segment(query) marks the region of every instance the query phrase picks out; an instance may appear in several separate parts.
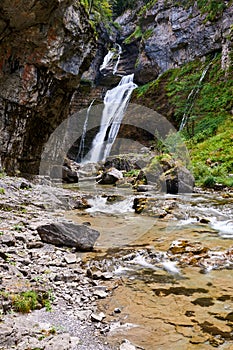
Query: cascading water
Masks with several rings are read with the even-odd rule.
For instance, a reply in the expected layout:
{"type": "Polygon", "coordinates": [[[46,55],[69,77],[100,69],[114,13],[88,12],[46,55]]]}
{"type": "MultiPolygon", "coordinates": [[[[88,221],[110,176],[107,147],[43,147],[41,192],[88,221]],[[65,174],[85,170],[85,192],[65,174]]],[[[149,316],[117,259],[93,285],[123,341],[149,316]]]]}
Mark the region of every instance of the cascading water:
{"type": "Polygon", "coordinates": [[[179,131],[182,131],[186,125],[188,121],[190,114],[191,111],[193,107],[196,97],[199,92],[201,88],[201,84],[205,77],[212,63],[212,60],[205,68],[203,71],[198,83],[197,86],[194,87],[188,96],[186,104],[187,106],[182,118],[181,125],[180,123],[179,131]]]}
{"type": "Polygon", "coordinates": [[[118,70],[118,66],[121,58],[122,50],[121,46],[118,44],[117,43],[118,47],[118,55],[116,63],[113,70],[113,75],[114,75],[116,74],[118,70]]]}
{"type": "Polygon", "coordinates": [[[114,76],[117,72],[118,67],[120,60],[122,52],[122,49],[120,45],[118,44],[116,44],[115,47],[110,50],[104,58],[102,65],[100,67],[100,72],[104,71],[107,68],[112,64],[115,59],[116,59],[116,62],[113,68],[113,74],[114,76]]]}
{"type": "Polygon", "coordinates": [[[110,153],[113,144],[117,136],[123,117],[130,99],[133,90],[138,86],[133,82],[134,74],[132,74],[123,77],[120,82],[114,89],[108,90],[105,96],[104,101],[104,109],[102,115],[100,129],[93,141],[92,147],[87,156],[84,160],[84,162],[97,162],[106,158],[110,153]]]}
{"type": "Polygon", "coordinates": [[[115,52],[110,50],[104,58],[104,60],[101,66],[100,67],[100,71],[102,71],[107,68],[112,61],[112,59],[115,54],[115,52]]]}
{"type": "Polygon", "coordinates": [[[83,128],[81,139],[79,147],[78,154],[76,160],[77,161],[81,160],[85,157],[84,156],[85,141],[87,129],[89,117],[92,106],[95,100],[96,99],[93,99],[87,110],[86,116],[83,128]]]}

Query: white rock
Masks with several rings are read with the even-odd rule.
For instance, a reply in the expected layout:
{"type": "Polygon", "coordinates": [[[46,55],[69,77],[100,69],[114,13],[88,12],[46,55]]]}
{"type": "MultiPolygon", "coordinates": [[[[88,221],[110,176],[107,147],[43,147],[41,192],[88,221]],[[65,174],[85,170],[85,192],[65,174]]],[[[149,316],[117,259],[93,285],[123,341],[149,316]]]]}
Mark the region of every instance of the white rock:
{"type": "Polygon", "coordinates": [[[120,346],[120,350],[136,350],[136,347],[126,339],[125,338],[124,343],[123,342],[120,346]]]}
{"type": "Polygon", "coordinates": [[[104,313],[102,312],[101,312],[98,314],[92,313],[91,316],[92,321],[95,321],[100,322],[106,317],[104,313]]]}
{"type": "Polygon", "coordinates": [[[75,314],[78,319],[82,321],[83,321],[87,320],[90,316],[91,315],[91,311],[89,310],[84,310],[82,311],[77,311],[75,314]]]}
{"type": "Polygon", "coordinates": [[[68,264],[76,263],[77,261],[76,255],[74,254],[67,254],[67,256],[66,254],[64,258],[66,262],[68,264]]]}
{"type": "Polygon", "coordinates": [[[96,290],[94,293],[94,295],[99,297],[100,298],[106,298],[108,295],[109,294],[102,290],[96,290]]]}

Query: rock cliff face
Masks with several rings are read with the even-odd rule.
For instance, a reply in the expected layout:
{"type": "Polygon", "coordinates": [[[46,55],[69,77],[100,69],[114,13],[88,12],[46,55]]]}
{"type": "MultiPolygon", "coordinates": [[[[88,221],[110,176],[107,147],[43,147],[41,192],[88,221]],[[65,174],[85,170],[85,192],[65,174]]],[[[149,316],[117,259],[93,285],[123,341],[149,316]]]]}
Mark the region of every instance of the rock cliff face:
{"type": "Polygon", "coordinates": [[[19,170],[23,173],[36,173],[39,167],[41,151],[44,145],[53,131],[68,115],[71,100],[74,92],[77,88],[83,71],[87,70],[93,57],[94,49],[93,31],[87,19],[86,13],[77,1],[71,0],[53,0],[47,1],[41,0],[37,1],[33,0],[2,0],[0,6],[0,132],[1,136],[0,143],[0,154],[3,166],[9,174],[19,170]]]}
{"type": "MultiPolygon", "coordinates": [[[[141,85],[153,80],[168,69],[177,67],[196,58],[204,59],[207,55],[222,51],[222,68],[229,68],[232,49],[232,35],[230,35],[233,21],[233,6],[226,2],[226,9],[212,21],[207,20],[207,14],[201,14],[195,2],[193,6],[182,6],[182,1],[176,2],[169,0],[158,0],[152,7],[150,1],[143,9],[143,1],[136,1],[138,8],[127,11],[116,20],[121,28],[118,32],[115,27],[111,38],[101,28],[98,53],[94,59],[95,47],[93,31],[87,19],[86,13],[77,0],[11,0],[2,0],[0,6],[0,161],[9,174],[19,170],[23,173],[38,173],[42,150],[49,137],[56,128],[68,115],[88,106],[93,99],[100,102],[107,89],[111,88],[118,83],[120,78],[112,75],[101,77],[99,67],[109,47],[116,42],[121,44],[123,50],[117,72],[123,75],[135,73],[135,82],[141,85]],[[79,88],[80,78],[85,70],[83,85],[79,88]]],[[[167,114],[169,101],[165,100],[163,108],[160,112],[167,114]]],[[[119,137],[123,137],[128,132],[121,128],[119,137]]],[[[173,112],[169,110],[169,116],[173,117],[173,112]]],[[[154,100],[158,96],[151,96],[154,100]]]]}
{"type": "MultiPolygon", "coordinates": [[[[175,68],[198,57],[201,58],[209,54],[222,51],[223,53],[222,65],[225,69],[229,64],[229,53],[232,48],[232,43],[229,37],[233,20],[233,5],[229,6],[223,11],[222,15],[217,14],[215,19],[212,21],[207,20],[208,13],[201,14],[195,1],[193,6],[174,5],[174,1],[159,0],[150,8],[140,12],[141,8],[133,11],[129,10],[116,20],[122,29],[119,41],[128,41],[138,43],[139,54],[137,58],[135,69],[135,78],[137,83],[143,84],[154,79],[160,74],[171,68],[175,68]]],[[[182,3],[182,0],[176,3],[182,3]]]]}

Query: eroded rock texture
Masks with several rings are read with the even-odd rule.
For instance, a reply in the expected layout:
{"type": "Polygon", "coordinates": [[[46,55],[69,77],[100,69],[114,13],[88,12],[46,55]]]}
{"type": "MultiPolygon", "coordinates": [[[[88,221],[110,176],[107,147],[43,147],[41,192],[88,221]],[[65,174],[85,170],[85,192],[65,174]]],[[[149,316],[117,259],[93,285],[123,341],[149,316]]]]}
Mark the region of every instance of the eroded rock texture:
{"type": "Polygon", "coordinates": [[[0,4],[0,136],[0,154],[3,166],[9,174],[19,170],[23,173],[38,173],[42,148],[55,128],[67,117],[72,96],[79,83],[81,74],[88,68],[94,52],[93,30],[90,26],[85,12],[78,1],[70,0],[2,0],[0,4]]]}
{"type": "Polygon", "coordinates": [[[219,12],[212,21],[208,20],[208,13],[201,14],[196,2],[191,6],[182,5],[182,1],[178,2],[175,6],[173,1],[158,0],[152,7],[142,13],[137,9],[125,13],[116,20],[122,27],[120,40],[122,41],[131,36],[131,46],[133,41],[138,44],[139,52],[136,63],[135,79],[137,83],[144,84],[154,79],[160,74],[171,68],[175,68],[196,58],[201,58],[212,53],[219,52],[223,52],[222,65],[223,69],[228,68],[230,63],[229,54],[232,49],[232,43],[230,39],[231,26],[233,19],[233,6],[227,5],[223,13],[219,12]],[[133,33],[139,32],[139,29],[141,33],[140,37],[133,33]]]}

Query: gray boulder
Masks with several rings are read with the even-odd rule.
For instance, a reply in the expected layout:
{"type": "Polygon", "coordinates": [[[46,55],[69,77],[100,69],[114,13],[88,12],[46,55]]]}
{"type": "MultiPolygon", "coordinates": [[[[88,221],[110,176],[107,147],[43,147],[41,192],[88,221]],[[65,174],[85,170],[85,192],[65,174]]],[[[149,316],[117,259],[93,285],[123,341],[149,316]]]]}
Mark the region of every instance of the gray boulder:
{"type": "Polygon", "coordinates": [[[109,185],[114,184],[119,180],[123,178],[122,172],[113,167],[107,170],[103,173],[98,181],[98,184],[109,185]]]}
{"type": "Polygon", "coordinates": [[[99,232],[85,225],[76,224],[71,222],[56,222],[47,224],[37,227],[38,234],[40,235],[42,241],[48,243],[60,246],[62,245],[72,247],[74,247],[79,250],[85,251],[92,250],[95,243],[100,234],[99,232]]]}

